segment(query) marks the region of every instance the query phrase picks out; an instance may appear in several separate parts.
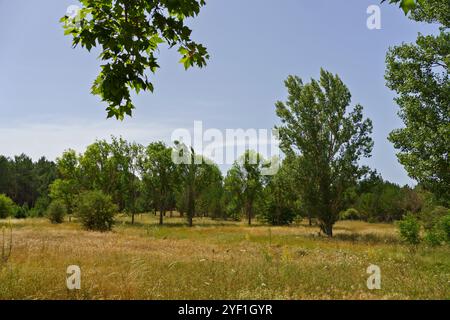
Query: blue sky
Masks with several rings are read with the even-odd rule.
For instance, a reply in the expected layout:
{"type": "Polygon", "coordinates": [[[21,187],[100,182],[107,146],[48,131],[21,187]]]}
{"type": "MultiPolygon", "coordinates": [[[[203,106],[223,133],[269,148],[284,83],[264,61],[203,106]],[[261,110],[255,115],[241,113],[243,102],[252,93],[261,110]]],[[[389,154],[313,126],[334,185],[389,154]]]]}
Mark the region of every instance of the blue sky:
{"type": "Polygon", "coordinates": [[[375,146],[372,158],[364,162],[381,172],[384,178],[401,184],[412,183],[395,157],[395,151],[386,138],[392,129],[402,126],[393,98],[394,94],[384,86],[385,53],[390,46],[406,42],[414,42],[418,32],[427,33],[436,32],[436,27],[409,21],[397,7],[381,5],[382,30],[369,30],[366,26],[367,6],[380,3],[375,0],[208,0],[199,17],[190,22],[194,38],[208,47],[211,58],[206,68],[184,71],[176,51],[161,50],[159,55],[161,68],[153,78],[155,93],[142,93],[134,99],[136,107],[133,117],[121,122],[112,119],[106,120],[105,105],[90,93],[90,87],[99,70],[96,50],[90,53],[80,48],[72,49],[70,38],[64,36],[58,20],[75,1],[57,0],[0,0],[0,154],[11,156],[23,152],[35,158],[44,155],[53,159],[69,147],[82,152],[87,145],[98,138],[107,138],[112,134],[145,144],[155,140],[169,141],[172,131],[177,128],[192,128],[195,120],[203,121],[204,128],[264,128],[269,129],[279,122],[274,111],[274,102],[287,98],[283,82],[289,74],[296,74],[305,80],[318,77],[321,67],[340,75],[352,93],[354,104],[359,103],[364,106],[365,115],[373,120],[375,146]]]}

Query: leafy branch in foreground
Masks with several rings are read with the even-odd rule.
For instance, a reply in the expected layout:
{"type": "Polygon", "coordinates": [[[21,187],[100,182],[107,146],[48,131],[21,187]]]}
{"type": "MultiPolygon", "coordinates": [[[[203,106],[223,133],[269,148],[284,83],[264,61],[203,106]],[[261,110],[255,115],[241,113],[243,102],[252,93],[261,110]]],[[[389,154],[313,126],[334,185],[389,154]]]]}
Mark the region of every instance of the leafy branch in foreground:
{"type": "Polygon", "coordinates": [[[82,8],[77,11],[75,16],[66,15],[59,20],[64,24],[65,35],[72,35],[74,47],[80,45],[89,51],[94,47],[100,46],[101,51],[99,58],[106,63],[101,65],[101,70],[92,87],[92,94],[98,95],[108,104],[107,111],[108,118],[115,117],[122,120],[126,114],[131,116],[134,106],[131,100],[130,89],[138,93],[142,90],[153,92],[154,86],[148,79],[148,71],[155,73],[159,66],[157,62],[156,52],[161,44],[166,44],[171,48],[177,46],[182,57],[180,61],[186,69],[192,66],[204,67],[209,56],[206,47],[191,40],[192,30],[186,25],[185,19],[199,15],[201,7],[205,5],[205,0],[81,0],[82,8]]]}
{"type": "Polygon", "coordinates": [[[409,12],[415,9],[416,9],[417,6],[422,4],[423,0],[382,0],[381,3],[383,3],[387,1],[389,1],[390,4],[395,3],[395,4],[399,4],[400,8],[404,11],[405,15],[409,12]]]}
{"type": "Polygon", "coordinates": [[[405,168],[409,176],[418,181],[422,187],[433,192],[440,204],[446,206],[450,205],[450,162],[448,156],[450,145],[450,80],[448,72],[450,61],[450,34],[448,30],[450,26],[450,8],[448,0],[429,0],[424,2],[420,9],[413,11],[410,18],[415,21],[433,23],[439,26],[439,34],[424,35],[419,34],[415,43],[404,43],[389,49],[386,59],[386,75],[387,87],[397,93],[395,100],[400,108],[399,115],[405,125],[391,132],[389,139],[398,151],[397,156],[400,162],[405,168]]]}

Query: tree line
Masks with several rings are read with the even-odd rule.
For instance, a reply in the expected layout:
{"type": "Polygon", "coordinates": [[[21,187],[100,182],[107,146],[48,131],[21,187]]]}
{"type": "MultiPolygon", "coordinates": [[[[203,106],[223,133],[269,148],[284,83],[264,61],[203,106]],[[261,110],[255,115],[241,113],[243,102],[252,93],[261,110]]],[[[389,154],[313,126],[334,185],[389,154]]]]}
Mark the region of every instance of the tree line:
{"type": "Polygon", "coordinates": [[[7,195],[0,198],[0,217],[13,214],[11,197],[19,207],[15,215],[21,217],[26,209],[32,207],[29,215],[43,215],[48,206],[53,222],[60,222],[62,213],[67,213],[70,219],[75,213],[88,228],[107,230],[112,227],[115,211],[128,214],[134,224],[136,213],[151,212],[158,215],[161,226],[167,214],[179,213],[192,227],[194,216],[238,220],[245,218],[250,226],[254,217],[273,225],[288,225],[298,218],[306,217],[310,224],[317,224],[325,235],[332,236],[334,224],[340,219],[354,219],[389,222],[400,219],[408,212],[417,213],[427,206],[432,207],[449,200],[419,183],[417,188],[401,187],[383,180],[376,172],[360,164],[360,160],[371,155],[373,144],[371,137],[372,121],[363,117],[363,107],[358,104],[352,107],[350,91],[338,76],[322,69],[319,79],[304,83],[299,77],[291,76],[284,82],[289,95],[286,101],[276,102],[276,112],[282,123],[278,127],[284,157],[276,174],[267,176],[262,171],[271,164],[254,150],[248,150],[236,161],[224,177],[215,163],[199,154],[192,148],[175,141],[173,147],[161,142],[153,142],[146,146],[115,137],[111,141],[99,140],[88,146],[82,154],[68,149],[54,163],[43,158],[36,162],[24,155],[11,159],[0,157],[0,191],[7,195]],[[184,161],[174,161],[174,155],[184,161]]]}
{"type": "MultiPolygon", "coordinates": [[[[334,224],[341,219],[358,219],[373,222],[389,222],[400,219],[408,212],[419,212],[427,205],[435,205],[433,193],[421,189],[420,185],[413,189],[407,186],[402,187],[385,181],[375,172],[359,163],[361,158],[370,156],[373,144],[371,137],[372,123],[363,117],[361,105],[351,106],[351,93],[339,77],[322,69],[320,79],[305,83],[298,77],[289,77],[285,83],[288,93],[287,101],[276,103],[276,111],[281,120],[279,128],[281,145],[285,155],[276,174],[265,176],[262,170],[271,164],[254,150],[248,150],[236,160],[225,176],[214,162],[196,153],[194,149],[178,142],[171,147],[162,142],[153,142],[146,146],[115,137],[111,141],[99,140],[88,146],[82,154],[68,149],[54,163],[41,159],[34,164],[26,155],[12,159],[2,158],[7,165],[2,170],[1,185],[10,186],[4,193],[20,205],[49,205],[52,221],[59,222],[64,211],[70,218],[75,214],[89,225],[104,230],[112,228],[114,211],[128,214],[133,224],[137,213],[152,213],[159,216],[159,223],[163,225],[165,216],[176,212],[187,220],[188,225],[192,226],[195,217],[209,217],[215,219],[237,220],[246,219],[250,226],[254,218],[272,225],[288,225],[300,218],[307,218],[310,224],[317,224],[325,235],[332,236],[334,224]],[[24,181],[28,181],[27,187],[16,189],[24,181]],[[174,155],[184,161],[174,162],[174,155]]],[[[44,215],[45,207],[30,210],[35,214],[44,215]]]]}

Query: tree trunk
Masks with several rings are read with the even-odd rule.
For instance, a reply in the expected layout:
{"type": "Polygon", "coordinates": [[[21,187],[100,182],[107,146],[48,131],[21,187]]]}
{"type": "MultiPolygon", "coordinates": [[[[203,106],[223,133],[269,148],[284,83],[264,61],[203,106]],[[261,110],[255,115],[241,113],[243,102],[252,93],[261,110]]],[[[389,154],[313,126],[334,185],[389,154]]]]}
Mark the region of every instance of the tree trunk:
{"type": "Polygon", "coordinates": [[[134,224],[135,220],[135,215],[133,212],[131,216],[132,220],[131,218],[131,224],[134,224]]]}
{"type": "Polygon", "coordinates": [[[161,206],[160,210],[160,214],[159,223],[161,225],[163,225],[163,215],[164,217],[163,213],[163,209],[161,206]]]}
{"type": "Polygon", "coordinates": [[[322,222],[321,226],[321,230],[329,237],[333,237],[333,224],[330,222],[322,222]]]}
{"type": "Polygon", "coordinates": [[[192,227],[193,225],[193,217],[195,213],[195,205],[193,197],[194,197],[192,190],[190,190],[189,193],[188,206],[188,210],[187,215],[188,213],[188,219],[189,227],[192,227]]]}

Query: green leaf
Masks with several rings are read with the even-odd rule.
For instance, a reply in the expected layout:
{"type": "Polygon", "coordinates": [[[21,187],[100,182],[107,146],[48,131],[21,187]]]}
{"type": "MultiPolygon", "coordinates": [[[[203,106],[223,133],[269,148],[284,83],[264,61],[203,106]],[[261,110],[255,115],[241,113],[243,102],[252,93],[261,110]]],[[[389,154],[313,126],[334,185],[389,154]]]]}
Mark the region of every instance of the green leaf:
{"type": "Polygon", "coordinates": [[[416,8],[416,4],[415,0],[402,0],[400,5],[403,10],[405,14],[405,16],[409,12],[415,9],[416,8]]]}

